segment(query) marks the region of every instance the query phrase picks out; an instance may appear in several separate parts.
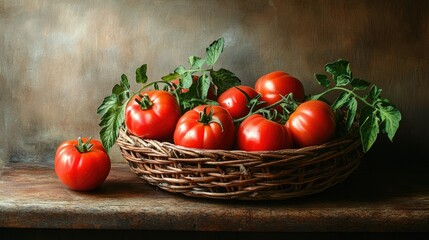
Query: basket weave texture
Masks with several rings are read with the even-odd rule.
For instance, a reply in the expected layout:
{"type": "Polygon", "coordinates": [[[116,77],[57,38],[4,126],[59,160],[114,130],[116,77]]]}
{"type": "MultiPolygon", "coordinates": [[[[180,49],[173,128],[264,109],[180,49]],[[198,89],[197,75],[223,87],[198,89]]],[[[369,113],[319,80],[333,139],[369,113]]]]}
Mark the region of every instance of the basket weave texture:
{"type": "Polygon", "coordinates": [[[236,150],[212,150],[192,149],[175,145],[169,142],[163,142],[139,138],[128,133],[125,129],[121,128],[117,142],[122,155],[129,164],[130,168],[135,174],[149,183],[169,192],[180,193],[192,197],[226,199],[255,200],[277,200],[293,198],[318,193],[344,180],[358,167],[362,153],[360,139],[356,136],[350,136],[336,139],[322,145],[308,147],[297,149],[289,149],[274,151],[252,152],[236,150]]]}

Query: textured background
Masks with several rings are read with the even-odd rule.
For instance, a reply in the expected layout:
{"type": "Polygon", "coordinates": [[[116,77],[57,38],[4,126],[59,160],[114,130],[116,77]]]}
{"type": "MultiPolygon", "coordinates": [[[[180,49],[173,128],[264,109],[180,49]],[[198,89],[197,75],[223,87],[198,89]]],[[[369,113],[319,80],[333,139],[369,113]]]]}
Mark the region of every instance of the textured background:
{"type": "MultiPolygon", "coordinates": [[[[133,80],[135,69],[144,63],[148,63],[148,74],[151,80],[157,80],[180,64],[185,64],[189,55],[203,56],[205,47],[220,36],[225,38],[225,50],[217,66],[231,70],[246,84],[253,84],[259,76],[274,70],[284,70],[301,79],[308,93],[320,90],[313,78],[313,73],[323,73],[323,64],[342,58],[349,60],[355,76],[371,81],[383,89],[384,96],[392,100],[403,113],[403,120],[394,143],[390,143],[381,138],[375,147],[378,151],[398,157],[408,157],[410,153],[425,153],[424,149],[429,149],[428,107],[429,101],[429,1],[425,0],[347,0],[190,0],[118,1],[55,0],[16,1],[0,0],[0,136],[0,165],[10,161],[39,161],[52,162],[55,149],[61,141],[79,136],[92,136],[99,139],[97,107],[123,73],[133,80]]],[[[112,152],[112,161],[123,161],[115,146],[112,152]]],[[[411,163],[420,158],[408,158],[411,163]]]]}

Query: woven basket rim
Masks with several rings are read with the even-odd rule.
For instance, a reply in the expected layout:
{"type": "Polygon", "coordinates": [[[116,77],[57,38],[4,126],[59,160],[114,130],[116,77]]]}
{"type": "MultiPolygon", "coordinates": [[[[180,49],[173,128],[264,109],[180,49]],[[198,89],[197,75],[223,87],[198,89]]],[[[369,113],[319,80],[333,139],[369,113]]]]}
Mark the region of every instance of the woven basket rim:
{"type": "Polygon", "coordinates": [[[273,153],[278,154],[285,154],[289,155],[294,154],[298,154],[302,152],[306,152],[316,150],[324,149],[324,148],[342,144],[344,140],[348,140],[352,139],[355,141],[360,140],[360,135],[355,133],[342,136],[336,137],[322,144],[298,148],[292,148],[275,150],[255,151],[249,151],[237,149],[211,149],[193,148],[174,144],[173,142],[169,141],[161,141],[153,139],[147,139],[138,137],[127,131],[125,125],[120,128],[119,138],[118,136],[117,143],[121,136],[125,138],[129,137],[142,140],[143,141],[161,144],[161,145],[166,146],[180,150],[186,151],[190,151],[198,153],[210,153],[219,154],[219,152],[225,153],[238,154],[242,153],[243,154],[268,155],[273,153]]]}

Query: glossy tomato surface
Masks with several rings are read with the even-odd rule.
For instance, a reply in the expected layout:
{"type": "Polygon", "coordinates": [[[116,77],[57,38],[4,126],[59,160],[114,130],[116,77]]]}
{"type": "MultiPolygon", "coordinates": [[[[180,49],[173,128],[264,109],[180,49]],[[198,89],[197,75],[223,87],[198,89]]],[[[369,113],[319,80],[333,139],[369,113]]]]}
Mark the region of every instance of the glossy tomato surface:
{"type": "Polygon", "coordinates": [[[334,137],[336,129],[336,120],[335,115],[330,106],[324,102],[319,100],[310,100],[299,105],[295,111],[290,116],[286,124],[286,125],[292,134],[294,141],[298,147],[303,147],[317,145],[324,143],[330,140],[334,137]]]}
{"type": "Polygon", "coordinates": [[[228,111],[222,107],[218,106],[200,105],[185,113],[178,121],[174,135],[174,144],[192,148],[209,149],[231,149],[234,143],[235,137],[235,126],[232,118],[228,111]]]}
{"type": "Polygon", "coordinates": [[[267,119],[261,115],[255,114],[245,119],[240,125],[237,131],[237,147],[242,150],[249,151],[268,151],[292,148],[293,146],[293,141],[290,133],[286,127],[281,124],[267,119]]]}
{"type": "Polygon", "coordinates": [[[125,115],[125,123],[128,132],[138,137],[163,141],[171,140],[177,122],[181,115],[181,111],[176,99],[171,93],[159,90],[153,90],[146,92],[140,94],[143,96],[147,96],[150,102],[146,108],[142,108],[141,104],[136,101],[145,101],[138,94],[132,97],[126,106],[125,115]]]}
{"type": "MultiPolygon", "coordinates": [[[[100,141],[92,139],[89,143],[93,145],[88,152],[81,152],[74,146],[78,146],[78,140],[71,140],[61,143],[57,149],[55,157],[54,164],[56,174],[63,184],[74,190],[81,191],[89,191],[95,189],[103,183],[109,174],[111,166],[110,158],[103,147],[100,141]]],[[[87,142],[88,139],[82,138],[83,142],[87,142]]]]}
{"type": "Polygon", "coordinates": [[[301,103],[305,98],[304,87],[300,80],[289,74],[285,72],[281,71],[275,71],[262,76],[256,81],[255,86],[255,90],[262,95],[261,100],[266,102],[268,106],[269,105],[273,104],[282,99],[281,95],[282,96],[286,96],[290,93],[293,93],[294,98],[301,103]]]}
{"type": "Polygon", "coordinates": [[[229,111],[233,119],[237,119],[241,118],[245,116],[249,113],[250,108],[248,104],[250,104],[246,96],[242,91],[243,91],[247,94],[249,98],[255,98],[258,94],[254,89],[248,86],[236,86],[238,87],[233,87],[229,89],[224,92],[218,97],[218,101],[219,105],[223,107],[229,111]]]}

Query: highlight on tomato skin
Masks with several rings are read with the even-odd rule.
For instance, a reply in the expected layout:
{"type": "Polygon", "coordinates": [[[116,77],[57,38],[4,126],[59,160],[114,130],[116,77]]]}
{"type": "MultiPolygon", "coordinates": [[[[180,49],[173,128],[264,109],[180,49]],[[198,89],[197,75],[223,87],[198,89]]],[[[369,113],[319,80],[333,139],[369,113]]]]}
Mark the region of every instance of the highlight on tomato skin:
{"type": "Polygon", "coordinates": [[[60,181],[67,187],[73,190],[80,191],[90,191],[95,189],[102,185],[110,173],[111,165],[110,158],[99,140],[88,138],[78,138],[78,140],[67,140],[60,144],[57,149],[54,160],[54,166],[55,172],[60,181]]]}
{"type": "Polygon", "coordinates": [[[299,102],[305,101],[305,94],[304,87],[301,81],[295,77],[283,71],[275,71],[266,74],[257,79],[255,86],[255,90],[262,95],[260,100],[264,101],[269,105],[273,104],[278,101],[281,100],[282,96],[286,96],[292,92],[294,98],[299,102]]]}
{"type": "Polygon", "coordinates": [[[237,119],[241,118],[245,116],[249,113],[250,109],[249,104],[250,99],[256,97],[258,94],[254,88],[242,85],[230,88],[224,92],[218,97],[218,104],[228,110],[231,115],[233,119],[237,119]],[[243,93],[244,91],[247,95],[247,96],[243,93]]]}
{"type": "Polygon", "coordinates": [[[176,124],[181,115],[181,111],[176,99],[172,94],[166,91],[158,90],[150,90],[152,91],[143,92],[132,97],[128,103],[125,110],[125,123],[128,132],[138,137],[163,141],[167,141],[172,139],[176,124]]]}
{"type": "Polygon", "coordinates": [[[207,149],[217,149],[228,150],[232,148],[235,140],[235,125],[229,112],[224,108],[220,106],[210,105],[200,105],[187,112],[178,120],[174,134],[174,144],[190,148],[207,149]]]}
{"type": "Polygon", "coordinates": [[[289,149],[293,147],[293,139],[291,134],[287,128],[282,124],[267,119],[263,116],[258,114],[254,114],[244,120],[240,125],[237,131],[237,146],[240,150],[251,151],[271,151],[283,149],[289,149]]]}
{"type": "Polygon", "coordinates": [[[328,104],[320,100],[310,100],[300,104],[294,112],[290,116],[288,121],[286,122],[286,126],[292,134],[295,144],[299,147],[304,147],[318,145],[325,143],[334,138],[336,130],[336,118],[334,112],[328,104]]]}

